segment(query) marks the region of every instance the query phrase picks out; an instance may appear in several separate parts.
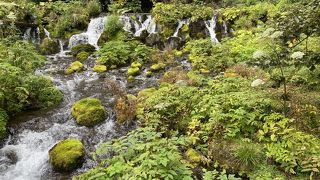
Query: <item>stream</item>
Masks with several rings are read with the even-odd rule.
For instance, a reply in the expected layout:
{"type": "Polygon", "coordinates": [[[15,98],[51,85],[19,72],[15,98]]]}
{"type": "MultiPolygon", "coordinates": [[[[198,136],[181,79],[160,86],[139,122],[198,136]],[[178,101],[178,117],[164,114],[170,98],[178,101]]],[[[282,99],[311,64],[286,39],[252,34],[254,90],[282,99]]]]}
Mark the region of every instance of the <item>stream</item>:
{"type": "MultiPolygon", "coordinates": [[[[127,69],[130,67],[124,67],[112,70],[99,74],[92,70],[96,57],[92,56],[84,63],[85,67],[85,71],[69,75],[65,75],[64,71],[74,59],[68,52],[70,48],[63,48],[63,43],[60,39],[61,52],[47,57],[46,65],[36,71],[36,74],[47,76],[64,94],[63,102],[58,106],[52,109],[24,112],[13,119],[9,126],[10,135],[0,147],[0,180],[9,180],[70,179],[72,176],[80,174],[95,166],[95,162],[91,159],[91,154],[99,143],[109,141],[120,136],[124,135],[130,130],[135,128],[135,124],[129,127],[118,125],[115,119],[115,115],[113,111],[113,105],[116,99],[110,90],[108,82],[112,81],[116,81],[125,92],[136,95],[142,89],[158,86],[158,80],[164,71],[156,73],[151,77],[147,78],[146,75],[148,65],[142,68],[142,72],[133,82],[127,83],[127,69]],[[73,172],[67,173],[59,173],[54,171],[49,163],[49,157],[48,152],[57,142],[69,138],[73,138],[81,140],[84,144],[86,149],[86,155],[84,164],[78,169],[73,172]],[[104,122],[90,128],[77,125],[71,114],[71,108],[74,103],[79,100],[87,97],[92,97],[99,98],[106,108],[108,115],[104,122]]],[[[69,47],[80,43],[89,43],[97,47],[97,42],[103,30],[103,25],[106,17],[100,17],[92,19],[88,27],[87,31],[73,36],[69,41],[69,47]]],[[[140,21],[135,23],[125,16],[120,19],[125,23],[124,30],[130,31],[137,37],[144,29],[150,33],[156,33],[156,26],[150,15],[137,19],[140,21]]],[[[181,59],[176,61],[174,66],[180,66],[186,70],[190,70],[192,65],[185,59],[181,59]]],[[[23,38],[31,40],[33,37],[39,39],[38,35],[33,35],[28,28],[23,38]]],[[[178,27],[174,35],[177,36],[181,27],[178,27]]],[[[50,34],[46,31],[46,36],[50,39],[50,34]]],[[[166,70],[170,70],[169,66],[166,70]]]]}

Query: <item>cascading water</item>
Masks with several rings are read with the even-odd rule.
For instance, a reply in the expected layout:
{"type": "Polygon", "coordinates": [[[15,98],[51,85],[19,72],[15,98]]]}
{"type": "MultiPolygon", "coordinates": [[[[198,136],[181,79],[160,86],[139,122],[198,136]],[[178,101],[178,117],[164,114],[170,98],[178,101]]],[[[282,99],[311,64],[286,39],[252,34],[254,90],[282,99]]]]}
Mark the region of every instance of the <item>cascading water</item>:
{"type": "Polygon", "coordinates": [[[140,37],[143,31],[147,31],[149,34],[153,34],[157,33],[156,30],[156,26],[157,26],[154,20],[151,15],[147,15],[139,14],[134,16],[136,16],[136,18],[132,18],[129,16],[124,15],[120,17],[120,19],[124,25],[123,29],[127,32],[131,33],[132,34],[136,37],[140,37]],[[145,17],[146,15],[146,19],[145,17]]]}
{"type": "Polygon", "coordinates": [[[27,41],[31,41],[31,42],[36,44],[40,43],[40,32],[39,27],[33,28],[30,27],[26,29],[23,36],[23,39],[27,41]]]}
{"type": "Polygon", "coordinates": [[[205,25],[207,29],[209,32],[210,37],[212,42],[217,44],[218,42],[219,44],[219,40],[217,39],[215,30],[216,26],[216,18],[218,18],[214,15],[211,20],[205,21],[205,25]]]}
{"type": "Polygon", "coordinates": [[[180,30],[183,26],[184,25],[188,25],[190,23],[190,19],[186,19],[179,21],[178,25],[172,37],[178,37],[179,32],[180,30]]]}
{"type": "Polygon", "coordinates": [[[44,28],[44,32],[47,38],[51,40],[50,33],[47,29],[44,28]]]}
{"type": "Polygon", "coordinates": [[[103,33],[105,20],[108,18],[106,17],[99,17],[97,18],[91,19],[86,32],[79,34],[74,35],[70,38],[69,43],[69,48],[71,48],[76,45],[79,44],[85,44],[87,43],[92,45],[98,48],[98,41],[102,33],[103,33]]]}

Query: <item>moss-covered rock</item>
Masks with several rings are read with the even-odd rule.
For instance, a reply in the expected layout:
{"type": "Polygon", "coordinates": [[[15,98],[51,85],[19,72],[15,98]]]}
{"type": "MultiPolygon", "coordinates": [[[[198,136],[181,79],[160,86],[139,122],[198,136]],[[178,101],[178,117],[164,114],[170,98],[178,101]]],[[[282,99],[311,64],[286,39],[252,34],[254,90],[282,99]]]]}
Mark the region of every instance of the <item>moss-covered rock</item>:
{"type": "Polygon", "coordinates": [[[86,52],[90,54],[91,54],[96,51],[95,47],[89,44],[81,44],[77,45],[73,47],[72,46],[71,53],[75,58],[80,52],[86,52]]]}
{"type": "Polygon", "coordinates": [[[58,41],[47,38],[45,38],[42,42],[40,46],[40,52],[45,55],[55,54],[59,52],[60,50],[60,46],[58,42],[58,41]]]}
{"type": "Polygon", "coordinates": [[[128,76],[128,77],[127,81],[130,82],[131,82],[135,79],[134,78],[133,76],[128,76]]]}
{"type": "Polygon", "coordinates": [[[147,71],[146,74],[147,77],[151,77],[153,74],[153,72],[151,71],[147,71]]]}
{"type": "Polygon", "coordinates": [[[142,66],[141,63],[137,62],[133,62],[132,64],[131,62],[131,67],[134,68],[138,68],[136,67],[140,68],[142,66]]]}
{"type": "Polygon", "coordinates": [[[83,51],[82,51],[76,55],[77,62],[78,61],[83,62],[88,59],[88,58],[90,55],[90,53],[83,51]]]}
{"type": "Polygon", "coordinates": [[[104,65],[96,65],[93,67],[93,71],[100,73],[106,72],[107,71],[107,67],[104,65]]]}
{"type": "Polygon", "coordinates": [[[49,152],[50,162],[54,169],[61,171],[70,171],[82,165],[84,159],[85,153],[85,149],[81,141],[74,139],[69,139],[58,142],[49,152]]]}
{"type": "Polygon", "coordinates": [[[185,152],[187,153],[185,153],[188,160],[193,163],[200,163],[201,161],[201,155],[195,150],[191,148],[190,148],[185,152]]]}
{"type": "Polygon", "coordinates": [[[150,67],[150,71],[154,72],[159,71],[164,69],[166,65],[163,63],[156,63],[158,64],[154,64],[150,67]]]}
{"type": "Polygon", "coordinates": [[[80,61],[74,61],[76,62],[72,62],[70,66],[65,70],[65,74],[71,74],[75,72],[79,72],[83,70],[84,66],[80,61]]]}
{"type": "Polygon", "coordinates": [[[4,110],[0,108],[0,140],[4,138],[6,134],[6,128],[7,122],[9,118],[7,114],[4,110]]]}
{"type": "Polygon", "coordinates": [[[105,120],[106,114],[105,108],[104,107],[99,99],[93,98],[85,98],[76,102],[72,107],[72,114],[73,116],[76,120],[79,125],[89,126],[93,126],[105,120]]]}
{"type": "Polygon", "coordinates": [[[128,74],[129,78],[131,76],[136,76],[140,74],[140,70],[139,67],[132,67],[128,69],[128,74]]]}

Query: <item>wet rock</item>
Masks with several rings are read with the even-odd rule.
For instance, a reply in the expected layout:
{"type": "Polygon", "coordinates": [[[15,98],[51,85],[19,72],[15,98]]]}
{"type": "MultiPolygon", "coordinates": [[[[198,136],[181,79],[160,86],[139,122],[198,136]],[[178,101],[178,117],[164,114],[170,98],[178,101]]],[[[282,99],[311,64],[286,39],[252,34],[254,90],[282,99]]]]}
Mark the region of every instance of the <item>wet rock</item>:
{"type": "Polygon", "coordinates": [[[149,46],[151,46],[156,47],[160,49],[163,49],[164,47],[164,43],[163,38],[159,35],[161,34],[156,33],[158,34],[150,34],[147,38],[146,36],[145,43],[149,46]]]}
{"type": "Polygon", "coordinates": [[[85,149],[83,145],[80,140],[72,139],[68,139],[58,142],[49,152],[50,162],[54,169],[60,171],[71,171],[81,166],[84,160],[85,153],[85,149]]]}

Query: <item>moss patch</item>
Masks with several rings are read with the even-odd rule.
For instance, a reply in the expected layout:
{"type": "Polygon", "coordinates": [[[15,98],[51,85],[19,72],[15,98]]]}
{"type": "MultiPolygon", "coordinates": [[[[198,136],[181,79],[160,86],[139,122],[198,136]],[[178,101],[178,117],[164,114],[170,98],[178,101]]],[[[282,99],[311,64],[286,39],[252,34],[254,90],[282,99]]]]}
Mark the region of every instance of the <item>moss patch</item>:
{"type": "Polygon", "coordinates": [[[140,74],[140,70],[139,67],[133,67],[135,68],[132,67],[128,69],[128,74],[129,78],[131,76],[136,76],[140,74]]]}
{"type": "Polygon", "coordinates": [[[54,40],[46,38],[45,38],[41,44],[40,47],[40,52],[45,55],[55,54],[59,52],[60,51],[60,47],[58,42],[54,40]]]}
{"type": "Polygon", "coordinates": [[[91,53],[95,52],[95,47],[89,44],[80,44],[78,45],[77,45],[73,47],[72,46],[71,53],[75,58],[80,52],[86,52],[90,54],[93,54],[91,53]]]}
{"type": "Polygon", "coordinates": [[[83,51],[82,51],[76,55],[77,62],[78,61],[83,62],[88,59],[88,58],[90,55],[90,53],[83,51]]]}
{"type": "Polygon", "coordinates": [[[106,114],[105,109],[102,104],[100,100],[95,98],[85,98],[78,101],[72,106],[72,114],[73,116],[76,120],[78,124],[86,126],[93,126],[105,120],[106,114]]]}
{"type": "Polygon", "coordinates": [[[104,65],[95,65],[93,69],[93,71],[100,73],[102,73],[107,71],[107,67],[104,65]]]}
{"type": "Polygon", "coordinates": [[[79,72],[83,70],[84,65],[79,61],[76,61],[72,63],[71,64],[65,71],[65,74],[71,74],[75,72],[79,72]]]}
{"type": "Polygon", "coordinates": [[[154,72],[159,71],[164,69],[166,65],[163,63],[158,63],[156,64],[155,64],[150,67],[150,71],[154,72]]]}
{"type": "Polygon", "coordinates": [[[82,164],[84,156],[85,156],[85,150],[83,145],[80,140],[72,139],[68,139],[58,142],[49,152],[50,162],[54,168],[54,169],[62,171],[70,171],[78,167],[82,164]]]}

